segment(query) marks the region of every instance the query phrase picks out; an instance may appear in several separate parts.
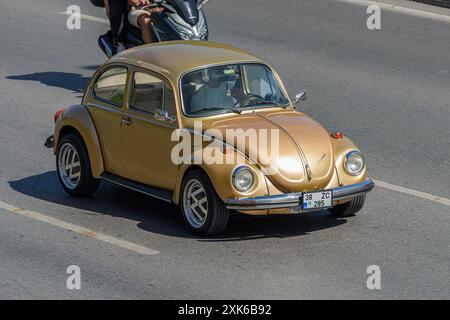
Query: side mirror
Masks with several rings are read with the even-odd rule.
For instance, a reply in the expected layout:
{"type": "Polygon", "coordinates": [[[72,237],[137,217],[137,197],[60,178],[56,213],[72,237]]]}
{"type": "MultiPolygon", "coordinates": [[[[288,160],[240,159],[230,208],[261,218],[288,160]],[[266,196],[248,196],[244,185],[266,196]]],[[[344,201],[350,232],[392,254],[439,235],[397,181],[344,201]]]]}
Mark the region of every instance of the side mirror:
{"type": "Polygon", "coordinates": [[[177,121],[176,120],[170,116],[169,117],[169,112],[165,110],[157,109],[155,113],[155,118],[158,120],[173,122],[177,121]]]}
{"type": "Polygon", "coordinates": [[[296,104],[300,104],[299,103],[307,100],[307,96],[306,92],[302,92],[298,94],[295,97],[294,103],[296,104]]]}

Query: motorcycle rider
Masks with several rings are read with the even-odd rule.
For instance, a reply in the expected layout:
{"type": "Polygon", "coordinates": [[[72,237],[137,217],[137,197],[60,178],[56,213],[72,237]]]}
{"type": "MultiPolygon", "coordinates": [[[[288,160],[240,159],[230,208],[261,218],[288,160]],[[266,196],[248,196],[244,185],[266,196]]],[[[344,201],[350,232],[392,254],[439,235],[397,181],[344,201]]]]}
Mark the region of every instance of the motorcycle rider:
{"type": "Polygon", "coordinates": [[[140,29],[144,43],[149,44],[155,42],[156,40],[155,34],[152,27],[152,23],[150,17],[152,13],[157,13],[163,11],[163,8],[159,7],[146,10],[141,9],[145,6],[149,5],[154,1],[150,0],[128,0],[129,7],[131,5],[131,10],[128,15],[128,20],[130,24],[140,29]]]}
{"type": "Polygon", "coordinates": [[[124,42],[125,36],[125,24],[127,23],[128,9],[128,0],[103,0],[104,2],[106,14],[109,19],[111,28],[110,35],[113,45],[113,54],[125,50],[124,42]]]}

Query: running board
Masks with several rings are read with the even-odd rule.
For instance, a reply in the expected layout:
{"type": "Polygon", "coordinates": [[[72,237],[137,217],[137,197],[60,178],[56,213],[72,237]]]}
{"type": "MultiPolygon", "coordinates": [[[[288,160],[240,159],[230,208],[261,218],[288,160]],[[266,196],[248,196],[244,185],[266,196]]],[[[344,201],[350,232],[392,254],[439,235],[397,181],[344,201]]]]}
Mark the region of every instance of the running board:
{"type": "Polygon", "coordinates": [[[118,176],[110,173],[105,172],[101,176],[102,179],[123,187],[139,192],[158,199],[167,202],[172,203],[172,196],[173,196],[172,192],[149,186],[124,178],[118,176]]]}

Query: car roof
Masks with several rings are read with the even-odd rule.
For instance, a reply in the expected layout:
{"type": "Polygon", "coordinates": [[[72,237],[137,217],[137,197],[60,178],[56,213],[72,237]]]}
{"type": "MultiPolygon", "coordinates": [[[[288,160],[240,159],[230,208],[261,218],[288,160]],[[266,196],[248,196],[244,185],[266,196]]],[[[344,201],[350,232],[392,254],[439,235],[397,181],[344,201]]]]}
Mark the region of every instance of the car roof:
{"type": "Polygon", "coordinates": [[[122,52],[110,59],[108,63],[123,63],[136,65],[143,68],[157,71],[176,81],[181,75],[190,70],[211,65],[230,63],[255,62],[263,62],[261,59],[246,51],[226,45],[212,42],[200,41],[169,41],[136,47],[122,52]]]}

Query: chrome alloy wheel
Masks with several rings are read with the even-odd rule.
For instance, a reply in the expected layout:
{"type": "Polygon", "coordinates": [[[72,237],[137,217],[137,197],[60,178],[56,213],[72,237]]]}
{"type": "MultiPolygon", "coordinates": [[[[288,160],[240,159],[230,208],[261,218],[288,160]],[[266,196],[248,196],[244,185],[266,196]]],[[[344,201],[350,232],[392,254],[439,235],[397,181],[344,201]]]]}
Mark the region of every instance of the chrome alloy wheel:
{"type": "Polygon", "coordinates": [[[201,182],[196,179],[191,179],[193,180],[188,181],[184,189],[183,196],[183,202],[184,214],[187,220],[191,226],[197,229],[202,227],[205,223],[207,219],[208,211],[208,201],[207,194],[201,182]]]}
{"type": "Polygon", "coordinates": [[[62,145],[60,150],[58,154],[58,170],[62,181],[67,188],[72,190],[76,188],[80,182],[81,176],[81,169],[80,158],[78,153],[73,145],[69,143],[66,143],[62,145]]]}

